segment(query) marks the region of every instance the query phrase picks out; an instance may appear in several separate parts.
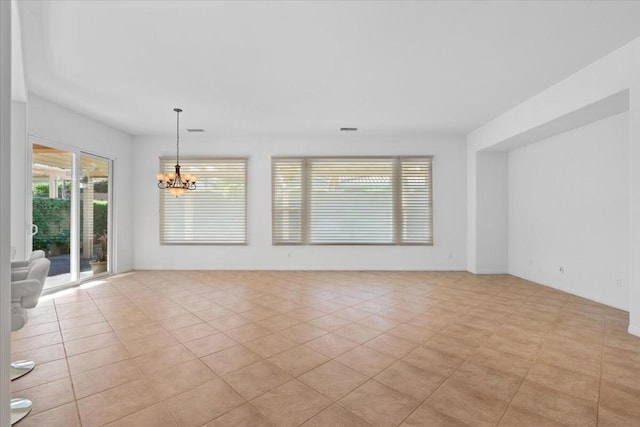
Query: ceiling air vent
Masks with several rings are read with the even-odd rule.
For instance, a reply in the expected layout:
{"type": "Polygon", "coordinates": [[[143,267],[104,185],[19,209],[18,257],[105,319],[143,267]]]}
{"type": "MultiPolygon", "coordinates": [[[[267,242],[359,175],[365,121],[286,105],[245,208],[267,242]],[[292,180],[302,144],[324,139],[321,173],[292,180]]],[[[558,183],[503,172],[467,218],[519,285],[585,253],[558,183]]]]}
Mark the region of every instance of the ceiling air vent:
{"type": "Polygon", "coordinates": [[[357,128],[355,127],[342,127],[341,126],[340,131],[357,131],[357,128]]]}
{"type": "Polygon", "coordinates": [[[191,133],[196,133],[200,132],[201,133],[206,131],[204,129],[196,128],[187,128],[186,130],[191,133]]]}

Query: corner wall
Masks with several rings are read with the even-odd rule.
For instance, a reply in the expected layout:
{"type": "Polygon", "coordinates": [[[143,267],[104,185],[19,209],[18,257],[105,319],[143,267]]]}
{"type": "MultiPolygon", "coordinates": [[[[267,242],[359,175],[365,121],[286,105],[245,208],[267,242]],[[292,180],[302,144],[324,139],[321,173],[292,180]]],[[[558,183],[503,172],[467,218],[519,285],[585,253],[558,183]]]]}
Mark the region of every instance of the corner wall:
{"type": "Polygon", "coordinates": [[[508,200],[509,272],[508,273],[628,311],[629,254],[628,250],[629,222],[629,171],[627,159],[629,144],[629,113],[622,113],[509,152],[508,169],[508,200]]]}
{"type": "MultiPolygon", "coordinates": [[[[628,235],[623,245],[626,249],[629,262],[628,279],[628,308],[630,315],[628,332],[640,336],[640,38],[637,38],[492,120],[467,135],[467,147],[470,159],[475,159],[475,152],[491,150],[506,150],[566,132],[584,125],[628,110],[628,145],[627,156],[620,168],[628,167],[627,197],[628,205],[628,235]]],[[[470,202],[467,207],[470,224],[478,221],[478,213],[475,204],[470,202]]],[[[470,246],[478,240],[478,225],[468,228],[468,240],[470,246]]],[[[472,195],[478,192],[478,184],[475,175],[468,180],[468,194],[472,195]]],[[[590,289],[581,287],[571,292],[581,295],[591,294],[590,289]]],[[[478,253],[468,260],[469,269],[476,268],[478,253]]],[[[615,272],[616,282],[620,276],[615,272]]],[[[476,166],[470,163],[470,170],[476,166]]]]}
{"type": "Polygon", "coordinates": [[[330,269],[419,270],[464,270],[466,263],[466,197],[465,193],[466,173],[466,150],[464,137],[411,137],[352,135],[336,135],[324,137],[295,136],[281,137],[250,137],[220,138],[205,134],[200,136],[186,135],[181,138],[181,157],[198,156],[248,156],[248,246],[163,246],[159,244],[159,197],[155,179],[159,164],[159,156],[175,156],[175,137],[138,137],[134,144],[135,173],[133,178],[136,185],[134,196],[135,225],[134,232],[136,269],[330,269]],[[434,246],[271,246],[271,155],[416,155],[434,154],[434,246]]]}

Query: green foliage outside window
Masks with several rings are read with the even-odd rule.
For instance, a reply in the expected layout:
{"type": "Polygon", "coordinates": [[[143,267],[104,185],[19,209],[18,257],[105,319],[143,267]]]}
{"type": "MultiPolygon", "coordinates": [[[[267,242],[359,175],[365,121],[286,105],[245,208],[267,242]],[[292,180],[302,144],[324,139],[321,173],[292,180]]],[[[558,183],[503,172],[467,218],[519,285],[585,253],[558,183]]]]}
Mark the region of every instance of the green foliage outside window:
{"type": "Polygon", "coordinates": [[[101,201],[93,200],[93,233],[97,235],[101,235],[108,229],[107,225],[108,213],[108,201],[101,201]]]}
{"type": "Polygon", "coordinates": [[[33,250],[42,249],[48,253],[55,244],[61,246],[63,251],[65,246],[68,247],[69,243],[70,233],[68,223],[71,201],[63,199],[33,198],[33,218],[32,223],[38,225],[38,233],[33,236],[33,250]]]}
{"type": "MultiPolygon", "coordinates": [[[[41,249],[49,254],[52,250],[56,250],[62,253],[69,253],[70,230],[69,223],[70,217],[71,201],[66,199],[55,199],[34,197],[33,202],[33,224],[37,225],[39,230],[37,234],[33,236],[33,250],[41,249]]],[[[100,236],[108,229],[108,202],[95,200],[93,203],[93,234],[100,236]]],[[[46,193],[48,196],[48,184],[42,184],[46,189],[46,193]]],[[[34,185],[34,195],[36,190],[34,185]]]]}

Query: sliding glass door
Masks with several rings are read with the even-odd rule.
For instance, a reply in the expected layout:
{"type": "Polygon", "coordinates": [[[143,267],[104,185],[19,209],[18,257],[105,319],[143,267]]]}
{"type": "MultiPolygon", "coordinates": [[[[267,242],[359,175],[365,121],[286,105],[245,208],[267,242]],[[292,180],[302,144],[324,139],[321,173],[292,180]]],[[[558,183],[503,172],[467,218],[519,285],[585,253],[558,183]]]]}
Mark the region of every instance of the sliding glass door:
{"type": "Polygon", "coordinates": [[[110,193],[111,160],[77,151],[59,148],[44,144],[39,141],[32,144],[32,225],[31,238],[33,250],[43,250],[51,262],[51,268],[45,285],[45,289],[68,285],[95,275],[104,274],[110,271],[109,255],[110,193]]]}
{"type": "Polygon", "coordinates": [[[108,272],[109,247],[108,243],[109,227],[109,190],[110,160],[82,153],[80,157],[80,182],[79,186],[80,198],[79,202],[80,214],[79,221],[80,277],[84,278],[99,274],[108,272]]]}

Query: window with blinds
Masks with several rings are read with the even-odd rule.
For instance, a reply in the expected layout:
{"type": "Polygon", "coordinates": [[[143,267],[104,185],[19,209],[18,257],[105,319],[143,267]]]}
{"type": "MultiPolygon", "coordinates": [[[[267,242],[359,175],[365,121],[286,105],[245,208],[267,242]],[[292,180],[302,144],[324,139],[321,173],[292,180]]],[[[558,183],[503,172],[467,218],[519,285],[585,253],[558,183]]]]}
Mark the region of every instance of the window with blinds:
{"type": "Polygon", "coordinates": [[[296,158],[274,157],[272,161],[272,244],[348,244],[397,245],[404,244],[433,245],[432,214],[432,156],[418,157],[402,157],[318,158],[312,157],[296,158]]]}
{"type": "MultiPolygon", "coordinates": [[[[211,159],[180,159],[182,173],[196,175],[198,179],[196,190],[186,192],[179,197],[175,197],[165,190],[160,190],[160,244],[246,244],[246,186],[247,158],[230,159],[213,158],[211,159]]],[[[160,158],[160,171],[167,173],[174,171],[175,159],[160,158]]]]}
{"type": "Polygon", "coordinates": [[[303,240],[303,161],[299,159],[272,159],[272,228],[274,242],[282,244],[302,244],[303,240]]]}

